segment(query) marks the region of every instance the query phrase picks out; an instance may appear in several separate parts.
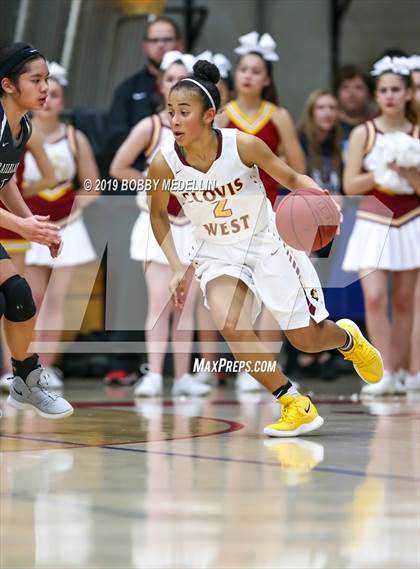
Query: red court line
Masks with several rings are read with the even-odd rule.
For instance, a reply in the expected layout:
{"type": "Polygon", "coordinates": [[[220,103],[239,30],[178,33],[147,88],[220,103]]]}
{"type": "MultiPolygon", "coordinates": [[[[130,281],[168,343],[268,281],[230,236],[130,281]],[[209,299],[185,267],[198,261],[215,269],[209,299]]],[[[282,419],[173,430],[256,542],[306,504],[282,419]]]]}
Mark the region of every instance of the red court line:
{"type": "MultiPolygon", "coordinates": [[[[110,446],[116,446],[132,444],[152,443],[159,442],[181,440],[226,434],[240,430],[244,428],[243,424],[238,422],[220,418],[197,416],[193,416],[194,419],[202,419],[220,422],[228,425],[225,429],[204,433],[200,433],[182,436],[170,437],[171,436],[158,439],[147,439],[118,442],[114,442],[95,444],[77,443],[73,441],[66,441],[59,439],[49,439],[37,437],[33,437],[22,435],[0,434],[0,438],[5,438],[21,440],[26,440],[36,442],[42,442],[61,445],[67,445],[76,448],[107,448],[110,446]]],[[[16,452],[16,448],[12,451],[1,451],[4,452],[16,452]]],[[[29,449],[21,449],[26,451],[29,449]]]]}

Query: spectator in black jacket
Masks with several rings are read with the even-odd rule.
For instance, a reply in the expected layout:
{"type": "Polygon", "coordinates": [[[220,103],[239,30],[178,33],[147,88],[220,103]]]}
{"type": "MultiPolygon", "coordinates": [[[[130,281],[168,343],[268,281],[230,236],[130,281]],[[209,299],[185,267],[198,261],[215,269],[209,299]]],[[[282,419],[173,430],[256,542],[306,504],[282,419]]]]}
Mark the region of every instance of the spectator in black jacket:
{"type": "Polygon", "coordinates": [[[121,83],[115,91],[109,117],[109,151],[113,155],[128,135],[132,127],[142,119],[156,113],[160,100],[160,96],[157,85],[157,77],[163,55],[168,51],[182,49],[182,43],[180,30],[176,22],[166,17],[160,17],[147,23],[143,44],[143,50],[147,60],[146,66],[141,70],[121,83]]]}

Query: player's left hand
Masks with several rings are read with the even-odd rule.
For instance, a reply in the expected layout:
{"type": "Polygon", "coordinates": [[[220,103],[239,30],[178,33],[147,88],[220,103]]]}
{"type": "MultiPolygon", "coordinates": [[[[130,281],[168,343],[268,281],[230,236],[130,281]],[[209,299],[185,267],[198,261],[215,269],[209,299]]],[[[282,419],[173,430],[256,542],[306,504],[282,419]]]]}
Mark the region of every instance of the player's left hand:
{"type": "Polygon", "coordinates": [[[185,302],[186,290],[186,278],[185,269],[174,271],[174,272],[169,284],[169,288],[175,307],[179,309],[183,307],[185,302]]]}
{"type": "MultiPolygon", "coordinates": [[[[336,234],[339,235],[340,233],[340,228],[343,221],[343,216],[341,204],[341,199],[336,199],[335,200],[336,196],[332,196],[328,190],[324,188],[323,192],[330,198],[337,210],[339,214],[339,223],[338,225],[336,234]]],[[[337,198],[340,198],[340,196],[337,196],[337,198]]]]}
{"type": "Polygon", "coordinates": [[[63,245],[63,241],[61,239],[58,241],[53,243],[48,246],[50,251],[51,257],[54,258],[59,257],[57,256],[61,253],[63,245]]]}

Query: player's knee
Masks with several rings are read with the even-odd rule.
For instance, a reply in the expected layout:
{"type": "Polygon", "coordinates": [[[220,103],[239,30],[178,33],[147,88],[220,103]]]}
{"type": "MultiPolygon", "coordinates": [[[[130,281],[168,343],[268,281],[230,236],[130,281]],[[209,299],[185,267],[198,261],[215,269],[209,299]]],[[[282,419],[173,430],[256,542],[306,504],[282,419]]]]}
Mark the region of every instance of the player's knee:
{"type": "Polygon", "coordinates": [[[4,316],[9,320],[13,322],[23,322],[28,320],[36,314],[36,308],[29,285],[25,279],[18,275],[15,275],[11,277],[1,285],[0,290],[4,297],[5,305],[4,316]]]}

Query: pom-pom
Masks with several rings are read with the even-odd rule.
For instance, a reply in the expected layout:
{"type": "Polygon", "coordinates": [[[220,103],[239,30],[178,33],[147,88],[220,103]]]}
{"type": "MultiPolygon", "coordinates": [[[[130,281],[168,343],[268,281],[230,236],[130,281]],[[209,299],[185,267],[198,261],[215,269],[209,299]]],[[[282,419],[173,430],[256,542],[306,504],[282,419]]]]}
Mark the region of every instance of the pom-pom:
{"type": "Polygon", "coordinates": [[[365,159],[365,165],[368,170],[374,173],[374,179],[376,184],[389,189],[398,194],[413,194],[414,190],[407,181],[396,172],[392,170],[387,166],[394,161],[400,167],[420,169],[420,141],[402,132],[391,133],[385,134],[378,139],[373,149],[365,159]]]}

